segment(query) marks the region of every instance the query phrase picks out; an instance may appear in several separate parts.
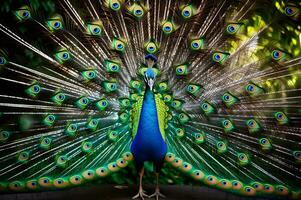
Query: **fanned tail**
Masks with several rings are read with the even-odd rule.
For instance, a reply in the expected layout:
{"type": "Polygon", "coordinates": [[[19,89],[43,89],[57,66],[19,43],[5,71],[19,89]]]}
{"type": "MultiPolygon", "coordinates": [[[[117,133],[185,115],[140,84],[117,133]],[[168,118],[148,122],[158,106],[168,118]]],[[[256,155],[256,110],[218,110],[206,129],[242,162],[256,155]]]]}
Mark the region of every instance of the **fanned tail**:
{"type": "Polygon", "coordinates": [[[125,1],[121,0],[91,1],[68,1],[50,1],[25,5],[4,3],[0,23],[1,42],[0,67],[1,92],[0,97],[1,116],[0,149],[0,189],[18,191],[43,188],[58,188],[82,184],[97,177],[103,177],[126,166],[134,158],[129,151],[133,129],[137,129],[137,119],[131,119],[131,113],[135,111],[144,90],[143,76],[146,69],[144,58],[146,54],[156,55],[159,59],[154,69],[157,75],[154,92],[164,101],[169,114],[159,112],[160,124],[168,120],[165,130],[166,140],[168,147],[167,162],[205,184],[246,195],[278,195],[300,197],[301,180],[300,161],[301,157],[300,146],[300,56],[297,49],[300,42],[295,38],[288,40],[287,45],[281,46],[278,41],[270,42],[265,38],[276,38],[281,39],[295,31],[301,33],[296,24],[300,21],[300,3],[277,3],[269,1],[159,1],[125,1]],[[269,18],[260,17],[267,7],[271,8],[269,18]]]}

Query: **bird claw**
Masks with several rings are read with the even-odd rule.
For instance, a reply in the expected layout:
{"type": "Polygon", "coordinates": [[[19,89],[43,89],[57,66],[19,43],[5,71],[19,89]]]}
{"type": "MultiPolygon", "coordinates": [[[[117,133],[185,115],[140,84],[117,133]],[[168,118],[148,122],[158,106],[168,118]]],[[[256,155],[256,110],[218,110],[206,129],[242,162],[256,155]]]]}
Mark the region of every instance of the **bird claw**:
{"type": "Polygon", "coordinates": [[[148,194],[147,196],[144,190],[140,189],[139,188],[138,194],[132,197],[132,199],[136,199],[139,198],[143,200],[144,200],[144,196],[145,197],[149,198],[148,194]]]}
{"type": "Polygon", "coordinates": [[[166,198],[166,196],[161,193],[160,193],[159,189],[156,189],[156,190],[153,194],[149,196],[149,198],[156,197],[156,200],[159,200],[159,197],[166,198]]]}

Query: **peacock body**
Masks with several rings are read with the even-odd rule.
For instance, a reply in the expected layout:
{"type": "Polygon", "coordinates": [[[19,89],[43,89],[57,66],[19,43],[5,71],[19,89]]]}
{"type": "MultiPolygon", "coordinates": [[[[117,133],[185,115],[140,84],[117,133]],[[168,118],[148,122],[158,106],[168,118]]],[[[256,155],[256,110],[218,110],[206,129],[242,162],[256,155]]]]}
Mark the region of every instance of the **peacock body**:
{"type": "MultiPolygon", "coordinates": [[[[145,94],[143,100],[142,107],[140,113],[140,118],[138,127],[137,132],[133,139],[133,143],[131,145],[131,150],[137,162],[149,161],[149,160],[158,162],[158,164],[162,163],[165,157],[167,147],[162,134],[160,130],[158,118],[157,107],[155,100],[154,94],[148,89],[145,94]]],[[[158,100],[156,101],[162,101],[157,96],[158,100]]]]}
{"type": "Polygon", "coordinates": [[[155,193],[151,197],[163,196],[159,189],[159,173],[169,176],[165,173],[173,168],[181,172],[181,179],[188,177],[197,184],[203,184],[241,195],[301,198],[301,123],[300,31],[301,4],[297,1],[277,0],[240,1],[230,0],[205,1],[171,0],[120,0],[82,1],[72,0],[18,1],[4,0],[0,7],[0,190],[13,192],[36,191],[78,186],[97,179],[103,179],[125,171],[133,163],[139,175],[139,192],[134,198],[147,196],[142,189],[142,180],[144,173],[144,162],[151,161],[155,168],[157,185],[155,193]]]}

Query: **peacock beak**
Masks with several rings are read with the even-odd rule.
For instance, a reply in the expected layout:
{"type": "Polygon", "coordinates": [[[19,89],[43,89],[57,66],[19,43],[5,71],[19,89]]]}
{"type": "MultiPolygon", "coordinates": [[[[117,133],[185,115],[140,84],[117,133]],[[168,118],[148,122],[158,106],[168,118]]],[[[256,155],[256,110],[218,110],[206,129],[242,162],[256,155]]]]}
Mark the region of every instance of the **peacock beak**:
{"type": "Polygon", "coordinates": [[[156,76],[156,74],[154,70],[153,69],[154,66],[157,60],[157,57],[151,54],[149,54],[145,56],[146,64],[148,68],[147,69],[144,75],[145,82],[147,83],[150,89],[151,90],[152,90],[155,82],[156,76]]]}

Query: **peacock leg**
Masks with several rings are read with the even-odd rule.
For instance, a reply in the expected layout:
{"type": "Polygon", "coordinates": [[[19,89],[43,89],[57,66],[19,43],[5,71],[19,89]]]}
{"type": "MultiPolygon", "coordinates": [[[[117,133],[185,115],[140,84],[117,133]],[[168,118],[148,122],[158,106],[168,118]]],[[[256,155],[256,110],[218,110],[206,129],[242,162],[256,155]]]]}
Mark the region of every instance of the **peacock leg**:
{"type": "Polygon", "coordinates": [[[146,195],[144,190],[143,189],[142,185],[142,181],[144,173],[144,168],[143,166],[139,174],[140,179],[139,184],[139,189],[138,194],[132,197],[132,199],[136,199],[140,197],[142,200],[144,200],[144,197],[148,197],[150,196],[146,195]]]}
{"type": "Polygon", "coordinates": [[[157,171],[156,176],[156,188],[155,192],[151,195],[149,196],[150,198],[155,196],[156,198],[156,200],[159,200],[159,196],[163,198],[165,198],[165,196],[164,195],[160,193],[159,182],[159,174],[157,171]]]}

